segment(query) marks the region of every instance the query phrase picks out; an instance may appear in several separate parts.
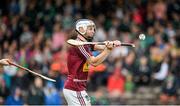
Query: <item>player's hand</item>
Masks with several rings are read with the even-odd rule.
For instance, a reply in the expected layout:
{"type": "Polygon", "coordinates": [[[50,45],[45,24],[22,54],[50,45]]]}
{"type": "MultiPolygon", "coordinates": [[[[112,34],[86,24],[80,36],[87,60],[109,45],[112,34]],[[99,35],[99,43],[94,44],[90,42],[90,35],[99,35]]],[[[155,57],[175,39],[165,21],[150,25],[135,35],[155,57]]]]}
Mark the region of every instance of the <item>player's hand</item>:
{"type": "Polygon", "coordinates": [[[116,47],[121,46],[121,42],[119,40],[115,40],[114,42],[113,40],[113,46],[116,47]]]}
{"type": "Polygon", "coordinates": [[[9,62],[11,60],[7,59],[1,59],[0,61],[0,65],[10,65],[9,62]]]}
{"type": "Polygon", "coordinates": [[[107,49],[112,50],[114,48],[113,43],[113,41],[105,41],[105,42],[107,49]]]}

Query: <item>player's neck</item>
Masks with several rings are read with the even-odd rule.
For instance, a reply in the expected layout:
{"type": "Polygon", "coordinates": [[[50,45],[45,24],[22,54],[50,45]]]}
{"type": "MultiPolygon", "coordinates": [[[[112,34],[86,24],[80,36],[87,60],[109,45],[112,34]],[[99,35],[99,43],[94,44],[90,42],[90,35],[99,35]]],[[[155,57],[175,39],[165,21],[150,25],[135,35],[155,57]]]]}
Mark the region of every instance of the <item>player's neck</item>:
{"type": "Polygon", "coordinates": [[[82,41],[87,41],[82,35],[78,34],[77,38],[82,41]]]}

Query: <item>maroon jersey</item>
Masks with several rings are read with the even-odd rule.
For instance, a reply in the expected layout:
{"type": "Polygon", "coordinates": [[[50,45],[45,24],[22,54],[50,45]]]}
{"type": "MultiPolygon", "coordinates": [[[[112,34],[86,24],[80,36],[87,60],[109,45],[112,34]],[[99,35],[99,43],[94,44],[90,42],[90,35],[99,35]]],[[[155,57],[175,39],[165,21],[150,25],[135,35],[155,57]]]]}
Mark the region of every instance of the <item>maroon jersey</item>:
{"type": "Polygon", "coordinates": [[[93,47],[89,45],[83,45],[85,46],[81,46],[75,47],[77,46],[71,46],[68,50],[68,59],[67,57],[68,61],[67,64],[69,73],[68,74],[67,80],[66,80],[64,88],[76,91],[79,91],[86,90],[86,86],[88,75],[89,65],[87,61],[87,59],[93,54],[90,51],[90,49],[93,47]]]}

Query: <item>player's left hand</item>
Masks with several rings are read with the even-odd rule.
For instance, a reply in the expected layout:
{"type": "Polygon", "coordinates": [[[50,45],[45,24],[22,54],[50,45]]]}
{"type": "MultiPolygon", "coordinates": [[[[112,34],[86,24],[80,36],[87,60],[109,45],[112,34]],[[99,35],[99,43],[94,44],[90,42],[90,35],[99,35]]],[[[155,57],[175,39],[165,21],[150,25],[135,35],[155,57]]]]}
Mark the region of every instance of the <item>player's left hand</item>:
{"type": "Polygon", "coordinates": [[[9,62],[11,60],[7,59],[1,59],[0,61],[0,65],[10,65],[9,62]]]}
{"type": "Polygon", "coordinates": [[[121,42],[119,40],[115,40],[114,42],[113,40],[113,46],[116,47],[121,46],[121,42]]]}
{"type": "Polygon", "coordinates": [[[106,47],[110,50],[112,50],[114,48],[113,41],[105,41],[106,47]]]}

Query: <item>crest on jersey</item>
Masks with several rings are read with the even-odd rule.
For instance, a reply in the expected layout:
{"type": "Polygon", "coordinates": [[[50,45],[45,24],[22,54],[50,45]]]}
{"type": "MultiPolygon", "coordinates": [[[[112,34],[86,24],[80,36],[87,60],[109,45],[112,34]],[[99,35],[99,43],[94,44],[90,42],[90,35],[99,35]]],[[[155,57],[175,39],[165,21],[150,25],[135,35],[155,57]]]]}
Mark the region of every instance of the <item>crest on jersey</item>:
{"type": "Polygon", "coordinates": [[[85,97],[87,101],[90,101],[90,98],[87,94],[85,97]]]}
{"type": "Polygon", "coordinates": [[[90,67],[89,63],[86,61],[86,62],[83,66],[83,72],[88,72],[90,67]]]}

